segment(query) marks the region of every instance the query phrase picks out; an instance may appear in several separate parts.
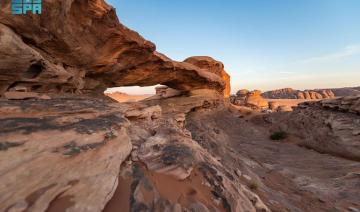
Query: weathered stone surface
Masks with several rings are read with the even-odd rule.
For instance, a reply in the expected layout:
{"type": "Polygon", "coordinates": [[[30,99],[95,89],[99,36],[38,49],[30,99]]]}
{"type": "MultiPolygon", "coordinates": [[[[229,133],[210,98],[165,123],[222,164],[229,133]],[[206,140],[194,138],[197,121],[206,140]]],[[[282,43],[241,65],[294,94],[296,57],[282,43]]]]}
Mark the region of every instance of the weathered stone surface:
{"type": "Polygon", "coordinates": [[[50,99],[50,97],[44,94],[41,94],[43,95],[33,92],[23,92],[12,91],[8,92],[5,92],[4,95],[5,98],[11,100],[15,100],[32,99],[50,99]]]}
{"type": "Polygon", "coordinates": [[[299,105],[294,112],[279,116],[281,118],[276,122],[280,123],[281,130],[292,134],[299,138],[300,144],[316,150],[320,152],[336,155],[351,159],[360,160],[360,133],[360,96],[355,97],[346,97],[335,99],[324,100],[317,102],[306,102],[299,105]]]}
{"type": "Polygon", "coordinates": [[[15,211],[19,210],[36,211],[56,210],[65,211],[101,211],[112,195],[116,187],[120,165],[130,153],[132,147],[127,131],[130,123],[121,114],[121,108],[114,107],[99,100],[73,99],[64,98],[60,99],[15,101],[0,100],[0,200],[0,211],[15,211]]]}
{"type": "Polygon", "coordinates": [[[108,87],[139,85],[146,86],[162,84],[178,90],[187,91],[194,89],[213,89],[222,93],[226,86],[230,86],[222,78],[227,79],[225,75],[220,76],[207,70],[202,69],[188,63],[176,62],[155,51],[155,45],[143,38],[137,33],[120,24],[116,16],[114,8],[108,5],[102,0],[79,1],[67,0],[45,1],[42,6],[45,12],[40,16],[12,16],[10,9],[10,0],[4,0],[0,9],[0,94],[16,86],[26,87],[28,91],[47,92],[96,92],[101,93],[108,87]]]}
{"type": "Polygon", "coordinates": [[[269,108],[269,104],[267,100],[264,99],[261,95],[261,91],[257,90],[251,91],[245,90],[247,89],[242,89],[237,92],[236,96],[232,96],[229,101],[233,104],[240,106],[244,106],[249,107],[256,110],[265,110],[269,108]]]}
{"type": "MultiPolygon", "coordinates": [[[[228,176],[233,175],[233,183],[240,181],[251,188],[253,192],[258,194],[262,201],[271,211],[346,211],[350,204],[359,209],[359,197],[358,184],[360,163],[356,161],[342,158],[324,151],[319,152],[310,147],[305,148],[299,137],[292,134],[314,135],[314,138],[322,139],[323,143],[336,141],[339,146],[342,141],[338,138],[334,138],[321,132],[325,124],[312,124],[312,122],[305,122],[306,128],[302,126],[301,120],[290,115],[297,112],[262,114],[247,117],[242,111],[216,110],[208,111],[199,111],[188,114],[186,121],[186,128],[191,131],[194,140],[218,159],[224,168],[229,171],[228,176]],[[284,140],[276,141],[270,139],[271,133],[279,131],[278,125],[284,125],[280,128],[287,133],[288,137],[284,140]],[[292,127],[286,128],[290,122],[298,123],[298,127],[292,127]],[[317,137],[322,134],[321,138],[317,137]]],[[[302,115],[310,119],[318,111],[302,115]]],[[[352,119],[356,118],[356,114],[351,114],[352,119]]],[[[320,120],[321,115],[313,117],[320,120]]],[[[323,145],[318,140],[318,146],[323,145]]],[[[252,202],[257,202],[255,197],[252,202]]],[[[337,113],[330,110],[328,112],[337,113]]]]}
{"type": "Polygon", "coordinates": [[[154,89],[156,90],[156,95],[160,97],[161,98],[167,98],[181,95],[182,93],[182,92],[175,89],[170,88],[167,86],[158,86],[154,89]]]}
{"type": "Polygon", "coordinates": [[[224,66],[222,62],[217,61],[210,57],[206,56],[194,56],[188,58],[184,60],[184,62],[192,64],[196,66],[205,71],[216,74],[218,76],[224,81],[225,85],[225,87],[223,93],[225,98],[229,98],[230,96],[231,89],[230,82],[230,75],[224,70],[224,66]]]}
{"type": "MultiPolygon", "coordinates": [[[[232,181],[232,177],[223,168],[217,159],[192,138],[191,134],[185,127],[187,114],[192,111],[203,110],[211,110],[215,108],[222,108],[218,102],[219,98],[212,93],[201,90],[199,94],[207,93],[209,96],[196,95],[197,91],[188,97],[183,96],[140,102],[145,106],[160,105],[163,114],[157,119],[131,119],[132,129],[130,135],[135,147],[134,152],[135,161],[126,167],[123,171],[127,189],[131,186],[130,197],[131,201],[130,208],[137,211],[139,206],[149,211],[164,210],[174,211],[175,210],[184,211],[194,208],[211,211],[254,211],[258,210],[269,211],[267,207],[256,194],[232,181]]],[[[107,206],[105,211],[113,207],[120,197],[115,194],[107,206]]],[[[118,188],[120,192],[124,190],[124,185],[118,188]]]]}

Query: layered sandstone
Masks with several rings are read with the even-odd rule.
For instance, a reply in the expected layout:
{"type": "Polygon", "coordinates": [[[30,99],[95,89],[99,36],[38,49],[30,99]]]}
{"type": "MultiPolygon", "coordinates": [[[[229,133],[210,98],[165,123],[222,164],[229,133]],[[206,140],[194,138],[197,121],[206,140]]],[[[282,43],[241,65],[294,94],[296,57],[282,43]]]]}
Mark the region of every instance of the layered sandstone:
{"type": "MultiPolygon", "coordinates": [[[[156,52],[153,44],[145,40],[141,36],[118,23],[114,10],[102,0],[55,0],[43,1],[45,14],[41,16],[9,16],[10,2],[6,1],[2,4],[0,18],[0,93],[7,97],[0,100],[0,211],[205,211],[344,211],[359,208],[358,181],[359,163],[341,158],[358,159],[358,125],[359,97],[305,104],[293,113],[279,113],[251,116],[226,105],[224,97],[228,96],[230,88],[229,78],[220,62],[208,57],[193,57],[181,62],[175,62],[156,52]],[[117,103],[105,97],[97,98],[84,95],[71,95],[67,93],[102,93],[106,87],[129,85],[151,85],[159,83],[165,85],[157,89],[157,97],[138,102],[117,103]],[[281,129],[289,134],[289,139],[279,142],[270,141],[271,132],[281,129]],[[302,146],[329,154],[319,154],[302,146]],[[44,96],[36,92],[48,93],[48,98],[39,98],[44,96]]],[[[258,90],[251,92],[244,90],[237,92],[237,100],[243,101],[250,107],[261,109],[268,105],[258,90]]]]}
{"type": "Polygon", "coordinates": [[[306,102],[299,105],[293,113],[285,114],[273,117],[279,125],[281,130],[292,134],[299,139],[299,144],[315,150],[321,152],[340,156],[351,159],[360,160],[360,148],[359,144],[360,140],[360,96],[355,96],[351,97],[344,97],[336,99],[324,100],[317,102],[306,102]]]}
{"type": "Polygon", "coordinates": [[[239,181],[234,181],[234,173],[230,175],[218,160],[192,138],[191,133],[185,128],[186,116],[190,111],[219,109],[225,107],[219,100],[219,93],[205,96],[179,97],[119,104],[106,100],[88,98],[54,96],[47,100],[0,101],[0,141],[0,175],[0,211],[8,211],[109,211],[137,211],[141,210],[156,211],[182,211],[186,210],[205,211],[269,211],[259,197],[239,181]]]}
{"type": "Polygon", "coordinates": [[[224,65],[223,63],[212,58],[207,56],[194,56],[188,58],[184,60],[184,62],[192,64],[207,72],[213,73],[222,78],[222,79],[225,83],[225,88],[223,92],[225,98],[229,98],[230,96],[231,89],[230,82],[230,76],[224,69],[224,65]]]}
{"type": "Polygon", "coordinates": [[[67,0],[46,1],[42,4],[44,13],[40,16],[12,16],[10,8],[11,0],[2,1],[0,12],[0,96],[6,91],[16,90],[24,87],[27,91],[59,93],[64,92],[79,93],[84,92],[101,93],[108,87],[139,85],[146,86],[162,84],[178,90],[187,91],[198,89],[213,89],[222,92],[229,84],[224,82],[223,78],[227,79],[224,72],[221,76],[188,63],[176,62],[157,52],[154,44],[146,40],[137,33],[123,26],[118,20],[114,9],[102,0],[77,1],[67,0]]]}

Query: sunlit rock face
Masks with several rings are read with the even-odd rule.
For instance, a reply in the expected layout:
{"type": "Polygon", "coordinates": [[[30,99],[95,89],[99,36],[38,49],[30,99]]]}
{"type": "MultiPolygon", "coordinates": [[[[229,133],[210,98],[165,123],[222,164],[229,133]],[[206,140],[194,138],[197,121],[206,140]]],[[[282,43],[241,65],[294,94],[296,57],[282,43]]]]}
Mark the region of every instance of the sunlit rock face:
{"type": "Polygon", "coordinates": [[[224,70],[224,66],[223,63],[212,58],[207,56],[194,56],[186,59],[184,62],[192,64],[196,66],[205,71],[216,74],[217,75],[222,78],[222,79],[225,83],[225,88],[223,92],[225,98],[229,98],[230,96],[231,89],[230,82],[230,75],[224,70]]]}
{"type": "Polygon", "coordinates": [[[215,73],[192,64],[174,61],[157,52],[154,44],[146,40],[137,33],[123,26],[118,20],[114,9],[102,0],[77,1],[65,0],[43,1],[43,13],[40,17],[36,15],[16,16],[12,15],[10,10],[11,0],[4,0],[0,9],[0,93],[25,87],[29,91],[58,93],[63,92],[82,93],[86,92],[101,93],[108,87],[140,85],[138,86],[146,86],[162,84],[181,91],[188,91],[196,89],[213,89],[221,93],[229,91],[228,75],[215,73]]]}

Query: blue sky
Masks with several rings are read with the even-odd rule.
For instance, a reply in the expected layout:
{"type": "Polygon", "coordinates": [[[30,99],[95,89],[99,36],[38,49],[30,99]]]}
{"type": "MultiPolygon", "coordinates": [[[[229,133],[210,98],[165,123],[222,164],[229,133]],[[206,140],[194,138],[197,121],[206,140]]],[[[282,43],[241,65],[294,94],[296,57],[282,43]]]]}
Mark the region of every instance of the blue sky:
{"type": "MultiPolygon", "coordinates": [[[[299,89],[339,87],[360,85],[360,0],[226,0],[117,0],[107,0],[108,3],[115,7],[120,21],[128,27],[138,32],[145,38],[155,43],[158,51],[163,53],[175,60],[181,61],[190,56],[201,55],[207,55],[223,62],[227,71],[231,76],[233,92],[241,88],[268,90],[276,88],[291,87],[299,89]]],[[[136,89],[135,93],[147,91],[136,89]]]]}

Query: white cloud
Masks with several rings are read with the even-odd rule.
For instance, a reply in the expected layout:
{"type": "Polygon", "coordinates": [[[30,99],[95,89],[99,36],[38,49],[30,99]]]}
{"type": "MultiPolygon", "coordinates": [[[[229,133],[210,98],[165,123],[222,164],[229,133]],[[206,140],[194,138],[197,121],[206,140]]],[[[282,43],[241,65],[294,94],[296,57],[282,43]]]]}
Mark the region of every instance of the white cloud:
{"type": "Polygon", "coordinates": [[[348,46],[342,49],[337,52],[329,54],[311,58],[306,59],[301,62],[307,64],[312,63],[318,63],[334,61],[344,59],[360,53],[360,45],[350,45],[352,46],[348,46]]]}

